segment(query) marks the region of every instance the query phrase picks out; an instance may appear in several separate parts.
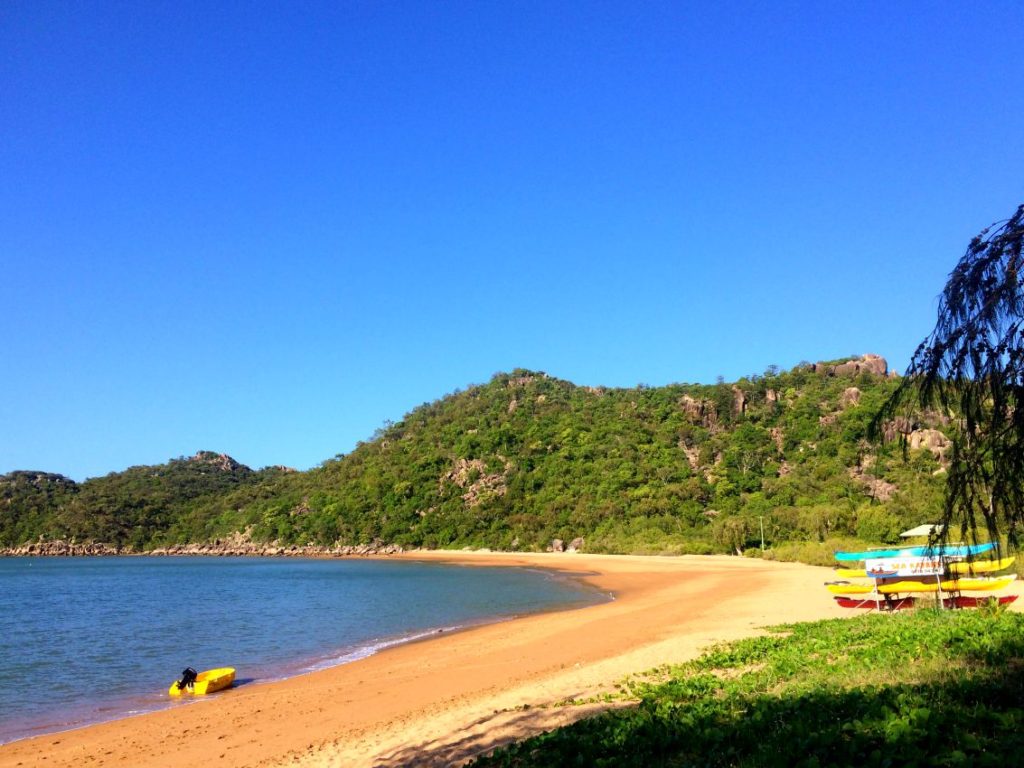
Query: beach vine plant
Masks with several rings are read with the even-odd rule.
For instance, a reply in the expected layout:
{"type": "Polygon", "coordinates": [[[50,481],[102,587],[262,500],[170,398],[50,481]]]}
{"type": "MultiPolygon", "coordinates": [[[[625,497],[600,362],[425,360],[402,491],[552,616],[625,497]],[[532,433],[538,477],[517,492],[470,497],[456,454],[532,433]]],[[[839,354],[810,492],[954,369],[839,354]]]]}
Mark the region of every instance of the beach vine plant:
{"type": "Polygon", "coordinates": [[[639,702],[633,708],[617,709],[505,748],[472,764],[477,767],[530,768],[534,766],[829,766],[1002,766],[1016,763],[1024,742],[1024,689],[1020,679],[1024,656],[1024,616],[1018,613],[923,611],[774,627],[774,633],[715,647],[695,661],[672,668],[666,680],[632,685],[639,702]]]}

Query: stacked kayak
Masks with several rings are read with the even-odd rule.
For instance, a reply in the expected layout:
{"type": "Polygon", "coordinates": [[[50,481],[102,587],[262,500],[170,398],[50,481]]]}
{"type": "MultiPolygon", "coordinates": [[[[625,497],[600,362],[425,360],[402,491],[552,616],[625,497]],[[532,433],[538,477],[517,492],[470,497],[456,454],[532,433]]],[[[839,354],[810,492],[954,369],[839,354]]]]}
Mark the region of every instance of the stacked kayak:
{"type": "MultiPolygon", "coordinates": [[[[965,575],[992,573],[1004,570],[1014,564],[1015,557],[1006,557],[994,560],[962,561],[954,561],[947,563],[947,569],[950,574],[965,575]]],[[[837,568],[836,575],[843,578],[869,578],[866,569],[837,568]]]]}
{"type": "MultiPolygon", "coordinates": [[[[840,607],[874,610],[899,610],[916,607],[917,602],[911,597],[883,600],[843,597],[836,597],[835,601],[840,607]]],[[[1012,603],[1018,598],[1015,594],[996,597],[981,597],[961,596],[944,598],[941,605],[945,608],[975,608],[991,602],[1001,605],[1007,605],[1012,603]]]]}
{"type": "Polygon", "coordinates": [[[837,595],[867,594],[876,592],[883,594],[926,593],[972,591],[993,591],[1005,588],[1016,579],[1016,574],[995,578],[968,578],[935,580],[901,579],[878,579],[875,584],[827,584],[829,591],[837,595]]]}
{"type": "Polygon", "coordinates": [[[871,550],[856,552],[835,552],[835,559],[840,562],[846,562],[863,560],[908,557],[956,557],[960,558],[971,557],[991,551],[996,547],[993,542],[970,545],[943,545],[929,546],[925,545],[899,548],[871,550]]]}
{"type": "Polygon", "coordinates": [[[914,607],[916,594],[935,595],[928,603],[948,608],[976,607],[994,601],[1004,605],[1013,602],[1017,595],[994,597],[988,594],[1006,588],[1017,578],[1015,574],[992,576],[1014,564],[1013,557],[981,559],[975,557],[995,550],[995,543],[920,546],[836,553],[836,560],[847,565],[863,560],[863,568],[844,567],[837,569],[837,575],[845,578],[868,579],[862,582],[836,581],[826,585],[841,607],[886,610],[897,610],[914,607]],[[980,596],[964,595],[964,592],[986,593],[980,596]]]}

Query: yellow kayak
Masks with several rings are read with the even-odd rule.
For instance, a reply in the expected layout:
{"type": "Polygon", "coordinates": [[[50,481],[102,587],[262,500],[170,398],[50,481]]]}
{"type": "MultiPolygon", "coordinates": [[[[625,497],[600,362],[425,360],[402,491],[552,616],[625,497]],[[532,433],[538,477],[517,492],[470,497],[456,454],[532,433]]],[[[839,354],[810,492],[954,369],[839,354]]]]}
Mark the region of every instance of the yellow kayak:
{"type": "MultiPolygon", "coordinates": [[[[1013,565],[1015,561],[1015,557],[1008,557],[996,560],[981,560],[970,563],[966,561],[948,563],[948,569],[951,574],[967,574],[992,573],[1000,571],[1013,565]]],[[[838,577],[847,578],[867,578],[866,569],[857,569],[839,568],[835,571],[838,577]]]]}
{"type": "Polygon", "coordinates": [[[1015,557],[1006,557],[996,560],[989,560],[969,562],[965,561],[956,562],[948,564],[948,570],[952,573],[956,574],[987,573],[992,573],[1000,571],[1012,566],[1015,562],[1015,557]]]}
{"type": "Polygon", "coordinates": [[[171,685],[168,692],[170,696],[193,695],[203,695],[226,689],[234,683],[236,669],[228,667],[209,670],[196,674],[194,681],[188,681],[190,676],[185,674],[182,681],[177,681],[171,685]]]}
{"type": "MultiPolygon", "coordinates": [[[[944,591],[950,592],[965,591],[990,591],[1004,588],[1016,579],[1016,574],[995,578],[967,578],[942,580],[939,585],[933,580],[920,581],[916,580],[898,581],[879,585],[877,591],[882,594],[925,593],[938,591],[939,587],[944,591]]],[[[876,587],[866,584],[827,584],[830,592],[837,595],[866,594],[874,592],[876,587]]]]}

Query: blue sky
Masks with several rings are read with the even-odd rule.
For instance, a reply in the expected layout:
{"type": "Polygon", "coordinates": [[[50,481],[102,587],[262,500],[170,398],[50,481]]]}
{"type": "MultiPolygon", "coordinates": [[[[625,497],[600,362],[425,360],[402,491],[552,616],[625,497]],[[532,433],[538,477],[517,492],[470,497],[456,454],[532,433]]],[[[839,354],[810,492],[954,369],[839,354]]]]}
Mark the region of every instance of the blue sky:
{"type": "Polygon", "coordinates": [[[580,384],[624,386],[733,379],[778,365],[875,351],[900,370],[934,323],[936,297],[972,235],[1024,202],[1024,58],[1019,55],[1021,3],[663,3],[332,2],[326,3],[32,2],[0,4],[0,360],[0,470],[41,469],[83,478],[211,448],[251,465],[315,466],[420,404],[514,367],[531,367],[580,384]]]}

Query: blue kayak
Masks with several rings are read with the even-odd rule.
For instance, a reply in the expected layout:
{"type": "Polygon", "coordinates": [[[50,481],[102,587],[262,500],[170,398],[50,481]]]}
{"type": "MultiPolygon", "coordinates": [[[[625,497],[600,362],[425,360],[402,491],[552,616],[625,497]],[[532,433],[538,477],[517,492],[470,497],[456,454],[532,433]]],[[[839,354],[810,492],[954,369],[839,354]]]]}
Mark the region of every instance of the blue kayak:
{"type": "Polygon", "coordinates": [[[995,548],[995,543],[989,542],[984,544],[966,545],[939,545],[932,547],[926,545],[902,548],[884,549],[855,552],[835,552],[835,560],[842,562],[857,561],[872,558],[916,557],[932,557],[936,556],[953,557],[967,557],[990,551],[995,548]]]}

